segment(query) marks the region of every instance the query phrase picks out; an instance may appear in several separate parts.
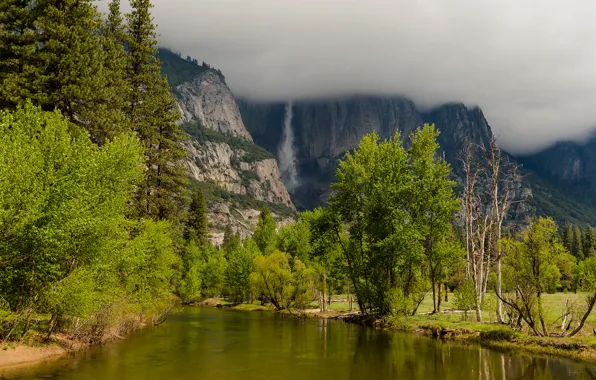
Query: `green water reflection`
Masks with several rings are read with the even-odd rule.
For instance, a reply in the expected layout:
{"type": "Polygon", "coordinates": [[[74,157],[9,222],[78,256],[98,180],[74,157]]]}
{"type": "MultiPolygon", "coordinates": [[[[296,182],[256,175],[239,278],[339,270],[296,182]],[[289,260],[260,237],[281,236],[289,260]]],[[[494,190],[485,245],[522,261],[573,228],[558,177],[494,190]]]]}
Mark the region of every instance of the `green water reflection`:
{"type": "Polygon", "coordinates": [[[83,353],[27,368],[0,371],[0,378],[19,379],[111,380],[116,379],[209,379],[225,380],[254,379],[274,380],[305,379],[443,379],[447,380],[532,379],[595,379],[596,370],[587,365],[564,360],[488,350],[477,346],[468,346],[447,342],[440,342],[411,334],[384,332],[336,321],[293,319],[271,313],[243,312],[206,308],[186,308],[157,328],[147,329],[126,340],[91,349],[83,353]]]}

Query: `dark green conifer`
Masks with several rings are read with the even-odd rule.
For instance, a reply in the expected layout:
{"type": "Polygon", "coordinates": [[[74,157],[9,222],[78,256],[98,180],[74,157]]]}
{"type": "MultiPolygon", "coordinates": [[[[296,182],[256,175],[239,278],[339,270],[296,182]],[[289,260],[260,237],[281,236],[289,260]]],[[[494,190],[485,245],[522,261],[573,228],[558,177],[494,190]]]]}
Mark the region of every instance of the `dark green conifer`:
{"type": "Polygon", "coordinates": [[[564,228],[562,235],[562,241],[565,248],[570,252],[572,251],[573,238],[573,234],[572,227],[570,222],[566,222],[564,228]]]}
{"type": "Polygon", "coordinates": [[[128,21],[126,41],[128,49],[127,80],[131,90],[127,113],[133,128],[144,145],[147,167],[145,180],[136,195],[134,205],[138,217],[152,217],[158,219],[176,219],[185,208],[187,197],[187,171],[183,161],[187,154],[182,144],[185,136],[177,124],[179,116],[174,98],[171,93],[165,77],[161,75],[159,61],[157,57],[157,43],[154,24],[150,14],[151,2],[147,0],[131,0],[132,11],[126,16],[128,21]]]}
{"type": "Polygon", "coordinates": [[[0,65],[0,106],[10,109],[23,104],[28,100],[48,111],[58,109],[73,122],[89,130],[94,141],[99,144],[121,131],[124,118],[121,107],[114,107],[113,100],[122,95],[109,79],[109,70],[106,66],[106,55],[102,47],[101,18],[92,0],[48,0],[26,1],[9,0],[0,4],[0,55],[3,59],[0,65]]]}
{"type": "Polygon", "coordinates": [[[584,234],[583,249],[584,257],[591,257],[593,256],[595,247],[594,246],[595,243],[594,238],[594,232],[591,226],[589,225],[585,228],[584,234]]]}
{"type": "Polygon", "coordinates": [[[208,224],[207,209],[202,190],[198,187],[192,196],[187,223],[186,236],[187,240],[195,240],[200,245],[205,245],[208,241],[209,235],[208,224]]]}
{"type": "Polygon", "coordinates": [[[584,257],[582,249],[582,238],[581,231],[577,225],[574,225],[573,230],[573,234],[572,247],[571,251],[572,255],[576,257],[578,260],[582,260],[584,257]]]}
{"type": "Polygon", "coordinates": [[[260,215],[253,238],[259,249],[263,254],[269,254],[273,252],[275,248],[277,235],[276,227],[276,223],[268,207],[264,206],[260,215]]]}
{"type": "Polygon", "coordinates": [[[33,8],[34,0],[2,0],[0,6],[0,109],[13,109],[20,104],[24,104],[25,100],[34,92],[33,85],[38,74],[39,67],[37,55],[39,48],[35,25],[36,13],[33,8]]]}

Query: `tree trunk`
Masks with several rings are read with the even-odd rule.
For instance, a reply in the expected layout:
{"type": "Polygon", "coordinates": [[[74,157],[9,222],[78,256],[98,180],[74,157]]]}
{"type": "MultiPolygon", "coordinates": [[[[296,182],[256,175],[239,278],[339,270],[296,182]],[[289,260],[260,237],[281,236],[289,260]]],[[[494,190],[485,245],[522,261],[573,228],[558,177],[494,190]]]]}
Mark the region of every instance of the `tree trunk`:
{"type": "Polygon", "coordinates": [[[436,294],[436,290],[435,281],[433,277],[431,280],[432,286],[433,304],[433,313],[437,313],[437,309],[436,294]]]}
{"type": "Polygon", "coordinates": [[[444,284],[445,288],[445,295],[444,300],[445,302],[449,302],[449,297],[448,292],[449,294],[449,289],[447,283],[444,284]]]}
{"type": "Polygon", "coordinates": [[[576,328],[570,333],[567,336],[571,337],[580,332],[583,327],[586,320],[590,314],[596,302],[596,291],[591,298],[590,296],[589,298],[588,309],[580,321],[580,322],[577,328],[576,328]]]}
{"type": "Polygon", "coordinates": [[[326,294],[327,290],[326,277],[326,273],[324,269],[323,274],[323,295],[322,304],[323,310],[321,311],[327,311],[326,294]]]}
{"type": "Polygon", "coordinates": [[[441,289],[441,285],[439,282],[437,285],[438,290],[437,305],[437,313],[440,313],[441,311],[441,304],[442,298],[441,289]]]}
{"type": "Polygon", "coordinates": [[[502,283],[501,274],[501,259],[499,255],[496,261],[496,269],[495,267],[496,275],[496,285],[497,303],[497,307],[496,311],[497,317],[497,322],[503,325],[504,321],[502,311],[502,300],[501,302],[502,294],[502,290],[501,281],[502,283]]]}

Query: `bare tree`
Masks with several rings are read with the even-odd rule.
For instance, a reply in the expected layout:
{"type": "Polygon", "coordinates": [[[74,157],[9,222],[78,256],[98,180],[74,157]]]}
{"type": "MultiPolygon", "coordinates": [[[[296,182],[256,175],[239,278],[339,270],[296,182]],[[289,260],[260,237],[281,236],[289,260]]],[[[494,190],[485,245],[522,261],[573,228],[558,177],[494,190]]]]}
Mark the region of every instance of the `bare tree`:
{"type": "Polygon", "coordinates": [[[508,213],[513,201],[513,193],[520,180],[518,166],[517,164],[508,160],[504,159],[501,151],[496,141],[496,137],[493,134],[488,147],[483,148],[488,169],[488,180],[490,188],[490,205],[489,212],[493,227],[490,232],[489,245],[495,265],[496,283],[497,305],[496,314],[499,323],[504,323],[502,311],[502,293],[501,266],[502,252],[498,243],[501,238],[502,230],[504,221],[508,213]]]}
{"type": "Polygon", "coordinates": [[[477,322],[482,320],[480,308],[484,298],[486,288],[485,284],[490,270],[490,262],[484,263],[487,259],[486,250],[486,242],[487,232],[490,227],[490,219],[487,213],[483,212],[483,207],[481,198],[478,193],[477,184],[482,172],[482,168],[479,168],[475,159],[474,150],[477,147],[466,140],[462,154],[462,158],[465,178],[464,191],[464,210],[466,241],[466,252],[467,266],[466,273],[468,278],[472,278],[474,285],[476,297],[476,303],[475,307],[477,322]]]}

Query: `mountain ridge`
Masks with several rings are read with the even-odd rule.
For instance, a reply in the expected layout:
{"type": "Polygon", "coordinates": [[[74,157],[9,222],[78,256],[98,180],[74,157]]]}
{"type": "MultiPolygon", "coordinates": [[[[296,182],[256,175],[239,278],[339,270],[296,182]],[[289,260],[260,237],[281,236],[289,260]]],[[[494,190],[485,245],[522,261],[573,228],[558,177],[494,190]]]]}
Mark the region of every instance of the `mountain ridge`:
{"type": "MultiPolygon", "coordinates": [[[[354,95],[293,102],[294,147],[301,183],[287,198],[266,199],[268,189],[256,190],[256,183],[262,180],[255,167],[239,167],[237,158],[248,152],[240,150],[236,153],[214,148],[212,144],[199,143],[203,148],[211,146],[211,175],[203,176],[198,164],[191,169],[195,179],[202,183],[208,193],[217,194],[214,198],[221,199],[221,191],[238,196],[244,196],[260,202],[303,210],[323,205],[330,193],[329,186],[334,180],[337,163],[346,153],[356,147],[364,135],[374,131],[382,138],[393,136],[396,130],[400,132],[407,146],[409,133],[424,123],[434,123],[441,133],[438,139],[443,154],[452,167],[455,177],[462,177],[458,155],[466,140],[480,145],[487,144],[492,136],[492,130],[480,107],[468,107],[458,102],[447,103],[421,112],[413,101],[404,96],[372,95],[354,95]],[[225,164],[219,168],[215,164],[220,158],[225,164]],[[228,183],[221,178],[227,172],[228,183]],[[246,186],[252,180],[253,191],[246,186]]],[[[286,102],[257,102],[235,97],[229,89],[221,72],[205,64],[201,66],[192,63],[171,52],[164,54],[160,49],[160,58],[169,72],[178,64],[184,67],[176,71],[174,92],[178,98],[182,116],[181,121],[186,130],[207,128],[221,134],[216,140],[225,139],[227,135],[244,140],[269,152],[268,180],[280,183],[281,174],[276,159],[282,139],[286,102]]],[[[507,155],[524,166],[522,192],[527,200],[516,212],[520,218],[532,215],[553,216],[556,220],[583,224],[596,223],[596,138],[585,146],[564,142],[531,156],[507,155]],[[548,168],[553,166],[564,172],[551,173],[548,168]],[[579,177],[579,183],[569,183],[579,177]]],[[[196,146],[188,148],[194,161],[207,159],[196,146]]],[[[247,227],[242,227],[243,234],[249,233],[247,227]]],[[[263,150],[256,155],[264,157],[263,150]]]]}

